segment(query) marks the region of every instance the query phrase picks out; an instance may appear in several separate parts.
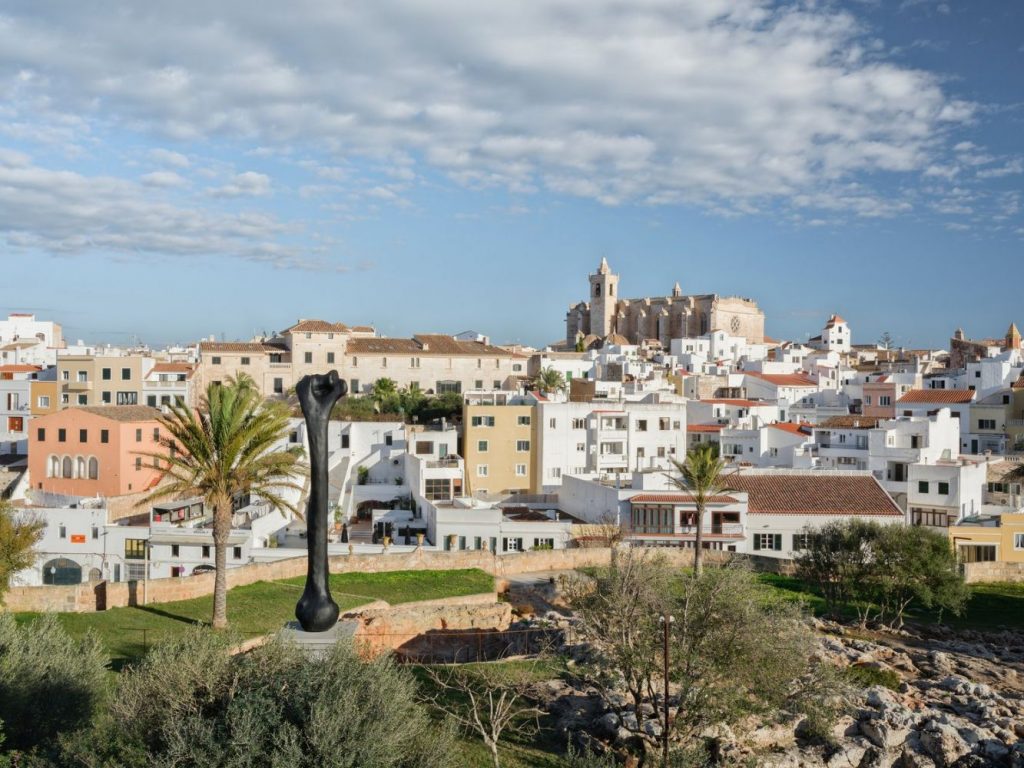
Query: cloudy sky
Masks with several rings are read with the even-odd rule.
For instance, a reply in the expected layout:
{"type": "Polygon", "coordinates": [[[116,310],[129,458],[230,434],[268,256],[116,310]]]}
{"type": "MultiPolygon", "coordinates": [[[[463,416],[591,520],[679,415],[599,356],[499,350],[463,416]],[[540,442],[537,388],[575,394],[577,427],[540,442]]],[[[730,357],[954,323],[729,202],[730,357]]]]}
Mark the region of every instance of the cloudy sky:
{"type": "Polygon", "coordinates": [[[71,337],[118,342],[132,334],[156,344],[214,334],[241,339],[309,316],[374,325],[391,335],[476,328],[497,340],[541,343],[561,337],[567,304],[586,297],[586,276],[605,255],[622,277],[623,296],[665,295],[677,279],[686,292],[752,296],[766,309],[771,334],[802,339],[835,310],[852,322],[856,341],[872,341],[885,329],[908,345],[942,344],[958,324],[974,335],[1000,335],[1012,318],[1024,323],[1020,294],[1024,271],[1024,3],[1009,1],[862,0],[795,3],[727,0],[323,0],[142,3],[114,0],[81,3],[5,0],[0,6],[0,309],[27,309],[60,320],[71,337]]]}

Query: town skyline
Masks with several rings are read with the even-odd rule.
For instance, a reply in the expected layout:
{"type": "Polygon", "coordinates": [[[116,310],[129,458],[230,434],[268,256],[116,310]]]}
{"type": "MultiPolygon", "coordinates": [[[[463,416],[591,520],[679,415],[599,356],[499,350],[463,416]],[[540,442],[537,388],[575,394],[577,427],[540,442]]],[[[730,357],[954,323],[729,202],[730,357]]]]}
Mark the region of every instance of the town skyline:
{"type": "Polygon", "coordinates": [[[678,279],[686,292],[750,296],[763,306],[772,336],[803,338],[835,311],[848,318],[862,342],[888,330],[911,346],[939,346],[960,323],[971,336],[997,335],[1007,326],[1022,268],[1022,78],[1006,77],[1024,63],[1024,10],[1016,4],[955,5],[931,0],[778,5],[765,2],[590,3],[584,16],[551,1],[527,12],[466,9],[453,0],[425,7],[403,0],[346,9],[311,0],[288,19],[232,1],[221,4],[211,33],[202,7],[136,9],[120,0],[107,0],[103,15],[43,2],[7,4],[0,27],[0,253],[9,285],[4,310],[58,309],[70,336],[117,342],[134,333],[156,345],[216,334],[238,339],[310,316],[373,324],[389,335],[479,328],[497,340],[541,345],[557,338],[564,308],[581,299],[580,280],[604,255],[621,271],[627,296],[664,295],[678,279]],[[153,312],[152,286],[174,285],[174,312],[153,312]]]}

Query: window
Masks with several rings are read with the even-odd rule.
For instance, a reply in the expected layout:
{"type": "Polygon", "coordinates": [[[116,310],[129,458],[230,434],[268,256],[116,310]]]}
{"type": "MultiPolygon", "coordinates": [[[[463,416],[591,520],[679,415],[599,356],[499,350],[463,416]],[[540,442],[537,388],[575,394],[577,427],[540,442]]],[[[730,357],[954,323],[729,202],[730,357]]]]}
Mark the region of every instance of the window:
{"type": "Polygon", "coordinates": [[[88,461],[88,478],[94,480],[98,479],[98,461],[95,457],[91,457],[88,461]]]}
{"type": "Polygon", "coordinates": [[[584,443],[577,443],[576,446],[576,450],[579,452],[584,452],[586,449],[586,444],[584,443]]]}
{"type": "Polygon", "coordinates": [[[211,361],[212,365],[221,365],[221,357],[219,356],[212,356],[211,361]]]}
{"type": "Polygon", "coordinates": [[[517,424],[521,426],[529,426],[531,422],[531,417],[529,416],[520,415],[517,419],[517,424]]]}
{"type": "Polygon", "coordinates": [[[37,440],[40,442],[44,442],[46,433],[45,428],[37,428],[37,440]]]}
{"type": "Polygon", "coordinates": [[[669,418],[661,417],[659,420],[659,430],[665,431],[670,429],[671,422],[669,418]]]}
{"type": "MultiPolygon", "coordinates": [[[[434,441],[416,441],[415,446],[415,451],[416,455],[431,455],[434,451],[434,441]]],[[[390,434],[386,436],[386,440],[393,438],[390,434]]]]}
{"type": "Polygon", "coordinates": [[[929,482],[925,481],[918,481],[918,492],[922,494],[929,494],[929,482]]]}
{"type": "Polygon", "coordinates": [[[530,440],[518,440],[516,443],[516,452],[529,452],[530,448],[530,440]]]}
{"type": "Polygon", "coordinates": [[[61,405],[65,405],[69,404],[69,395],[66,393],[62,393],[61,396],[61,405]]]}
{"type": "Polygon", "coordinates": [[[50,396],[39,396],[37,399],[37,407],[41,409],[48,409],[50,406],[50,396]]]}
{"type": "Polygon", "coordinates": [[[461,382],[457,381],[438,381],[436,387],[437,395],[450,393],[461,394],[461,382]]]}
{"type": "Polygon", "coordinates": [[[495,427],[495,416],[473,416],[471,419],[471,425],[475,427],[495,427]]]}
{"type": "Polygon", "coordinates": [[[574,418],[572,421],[572,429],[586,429],[586,420],[582,418],[574,418]]]}
{"type": "Polygon", "coordinates": [[[637,431],[646,432],[647,430],[647,420],[637,420],[637,431]]]}
{"type": "Polygon", "coordinates": [[[77,394],[77,405],[87,405],[88,401],[88,397],[87,394],[77,394]]]}
{"type": "Polygon", "coordinates": [[[891,396],[879,396],[878,405],[881,406],[890,406],[892,403],[891,396]]]}
{"type": "Polygon", "coordinates": [[[58,442],[66,442],[66,429],[62,428],[58,428],[58,442]]]}
{"type": "Polygon", "coordinates": [[[125,539],[125,552],[124,557],[128,560],[138,560],[145,559],[146,555],[146,539],[125,539]]]}
{"type": "Polygon", "coordinates": [[[94,540],[98,540],[99,536],[99,531],[97,526],[92,526],[91,531],[91,538],[94,540]]]}
{"type": "Polygon", "coordinates": [[[143,457],[139,456],[135,458],[135,469],[137,470],[141,470],[142,466],[142,458],[143,457]]]}
{"type": "Polygon", "coordinates": [[[805,533],[801,533],[799,534],[793,534],[793,540],[792,549],[795,551],[805,550],[808,548],[809,534],[805,533]]]}
{"type": "Polygon", "coordinates": [[[987,429],[994,430],[996,427],[996,421],[993,419],[979,419],[979,429],[987,429]]]}
{"type": "Polygon", "coordinates": [[[148,395],[147,398],[147,405],[151,407],[157,407],[157,395],[148,395]]]}
{"type": "Polygon", "coordinates": [[[105,444],[109,443],[109,430],[105,429],[100,429],[100,443],[105,444]]]}
{"type": "Polygon", "coordinates": [[[538,550],[549,550],[554,548],[554,538],[534,538],[533,543],[533,549],[538,550]]]}
{"type": "Polygon", "coordinates": [[[313,357],[312,352],[308,351],[304,353],[304,362],[307,364],[311,364],[313,361],[313,357]]]}
{"type": "Polygon", "coordinates": [[[781,551],[782,547],[782,538],[781,534],[759,533],[754,535],[753,539],[754,551],[761,550],[781,551]]]}
{"type": "Polygon", "coordinates": [[[353,393],[357,393],[360,391],[359,386],[360,384],[359,379],[350,379],[350,391],[353,393]]]}
{"type": "Polygon", "coordinates": [[[246,366],[250,365],[251,358],[247,356],[242,356],[241,359],[241,365],[246,366]]]}
{"type": "Polygon", "coordinates": [[[58,534],[60,539],[67,539],[67,533],[66,526],[60,525],[58,530],[58,534]]]}
{"type": "Polygon", "coordinates": [[[71,457],[65,456],[62,461],[62,474],[63,478],[69,479],[73,477],[73,463],[71,457]]]}
{"type": "Polygon", "coordinates": [[[515,464],[515,472],[516,476],[523,477],[527,476],[527,465],[523,464],[515,464]]]}
{"type": "Polygon", "coordinates": [[[938,482],[938,494],[943,495],[949,495],[949,482],[938,482]]]}
{"type": "Polygon", "coordinates": [[[488,477],[488,465],[484,464],[479,464],[481,465],[477,465],[477,477],[488,477]]]}
{"type": "Polygon", "coordinates": [[[484,388],[483,387],[483,380],[475,380],[474,384],[474,388],[479,390],[484,388]]]}
{"type": "Polygon", "coordinates": [[[513,552],[516,551],[522,551],[522,538],[516,538],[506,537],[502,539],[503,543],[503,551],[513,552]]]}
{"type": "Polygon", "coordinates": [[[451,498],[451,480],[447,478],[427,478],[425,481],[425,497],[429,500],[447,500],[451,498]]]}
{"type": "Polygon", "coordinates": [[[238,546],[234,546],[232,550],[233,559],[238,560],[242,559],[242,547],[238,546]]]}
{"type": "Polygon", "coordinates": [[[137,427],[135,437],[136,442],[142,442],[142,429],[137,427]]]}
{"type": "Polygon", "coordinates": [[[180,557],[180,546],[175,544],[176,545],[171,545],[171,556],[175,558],[180,557]]]}
{"type": "Polygon", "coordinates": [[[101,402],[109,405],[112,401],[112,395],[110,391],[103,391],[101,394],[101,402]]]}
{"type": "Polygon", "coordinates": [[[283,378],[273,378],[273,392],[276,394],[283,394],[284,389],[283,386],[283,378]]]}
{"type": "Polygon", "coordinates": [[[1018,550],[1024,549],[1024,533],[1014,533],[1014,548],[1018,550]]]}
{"type": "Polygon", "coordinates": [[[493,389],[497,389],[496,390],[501,388],[501,381],[499,380],[494,380],[493,383],[493,389]]]}
{"type": "Polygon", "coordinates": [[[101,373],[101,380],[111,380],[112,376],[112,369],[107,367],[106,368],[102,368],[101,373]]]}
{"type": "Polygon", "coordinates": [[[478,443],[478,452],[488,452],[488,440],[479,440],[478,443]]]}
{"type": "Polygon", "coordinates": [[[210,559],[210,545],[203,545],[201,550],[203,559],[210,559]]]}
{"type": "Polygon", "coordinates": [[[160,438],[160,431],[158,427],[153,428],[153,441],[155,442],[159,442],[160,438]]]}
{"type": "Polygon", "coordinates": [[[121,368],[121,380],[131,380],[131,368],[121,368]]]}
{"type": "Polygon", "coordinates": [[[327,355],[327,363],[330,364],[334,364],[335,360],[335,353],[333,352],[328,352],[327,355]]]}
{"type": "Polygon", "coordinates": [[[416,357],[410,357],[410,367],[415,368],[421,368],[421,362],[420,358],[416,357]]]}

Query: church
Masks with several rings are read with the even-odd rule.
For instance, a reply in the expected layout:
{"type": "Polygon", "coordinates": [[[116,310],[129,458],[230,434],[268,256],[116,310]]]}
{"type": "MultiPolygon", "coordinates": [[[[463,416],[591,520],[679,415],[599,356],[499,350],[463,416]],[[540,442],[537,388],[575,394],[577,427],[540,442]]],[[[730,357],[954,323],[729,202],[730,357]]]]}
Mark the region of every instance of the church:
{"type": "Polygon", "coordinates": [[[764,343],[764,314],[755,301],[744,298],[720,296],[716,294],[684,295],[677,281],[671,296],[630,299],[619,298],[619,276],[613,273],[603,257],[597,271],[589,276],[589,300],[571,305],[566,317],[566,346],[575,347],[581,339],[586,348],[606,339],[615,343],[640,344],[648,340],[657,340],[667,349],[671,339],[697,337],[714,330],[722,330],[734,336],[743,337],[750,343],[764,343]]]}

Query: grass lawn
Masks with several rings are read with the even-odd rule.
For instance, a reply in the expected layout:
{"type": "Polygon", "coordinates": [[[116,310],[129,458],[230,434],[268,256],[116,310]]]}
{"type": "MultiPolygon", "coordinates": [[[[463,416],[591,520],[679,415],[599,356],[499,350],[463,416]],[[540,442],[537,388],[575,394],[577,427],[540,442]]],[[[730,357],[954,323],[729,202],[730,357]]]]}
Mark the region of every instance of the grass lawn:
{"type": "MultiPolygon", "coordinates": [[[[970,584],[971,596],[962,615],[956,616],[946,613],[939,616],[937,612],[911,608],[907,614],[908,620],[929,623],[941,622],[955,628],[987,631],[1003,628],[1024,630],[1024,583],[970,584]]],[[[807,585],[794,577],[762,572],[758,577],[761,583],[771,588],[780,599],[800,601],[815,615],[824,614],[824,600],[807,585]]]]}
{"type": "MultiPolygon", "coordinates": [[[[179,634],[189,625],[208,623],[212,613],[212,595],[194,599],[139,607],[115,608],[103,612],[82,614],[65,613],[57,615],[65,629],[74,636],[81,636],[90,630],[94,631],[108,650],[114,669],[119,669],[127,662],[142,656],[148,646],[179,634]]],[[[494,578],[479,569],[448,571],[407,571],[373,574],[337,574],[331,576],[331,589],[334,598],[343,611],[380,599],[396,603],[442,598],[489,591],[494,589],[494,578]]],[[[228,618],[231,629],[243,639],[268,634],[294,619],[294,610],[304,584],[304,577],[282,581],[261,582],[232,589],[228,594],[228,618]]],[[[39,614],[18,614],[18,621],[30,621],[39,614]]]]}

